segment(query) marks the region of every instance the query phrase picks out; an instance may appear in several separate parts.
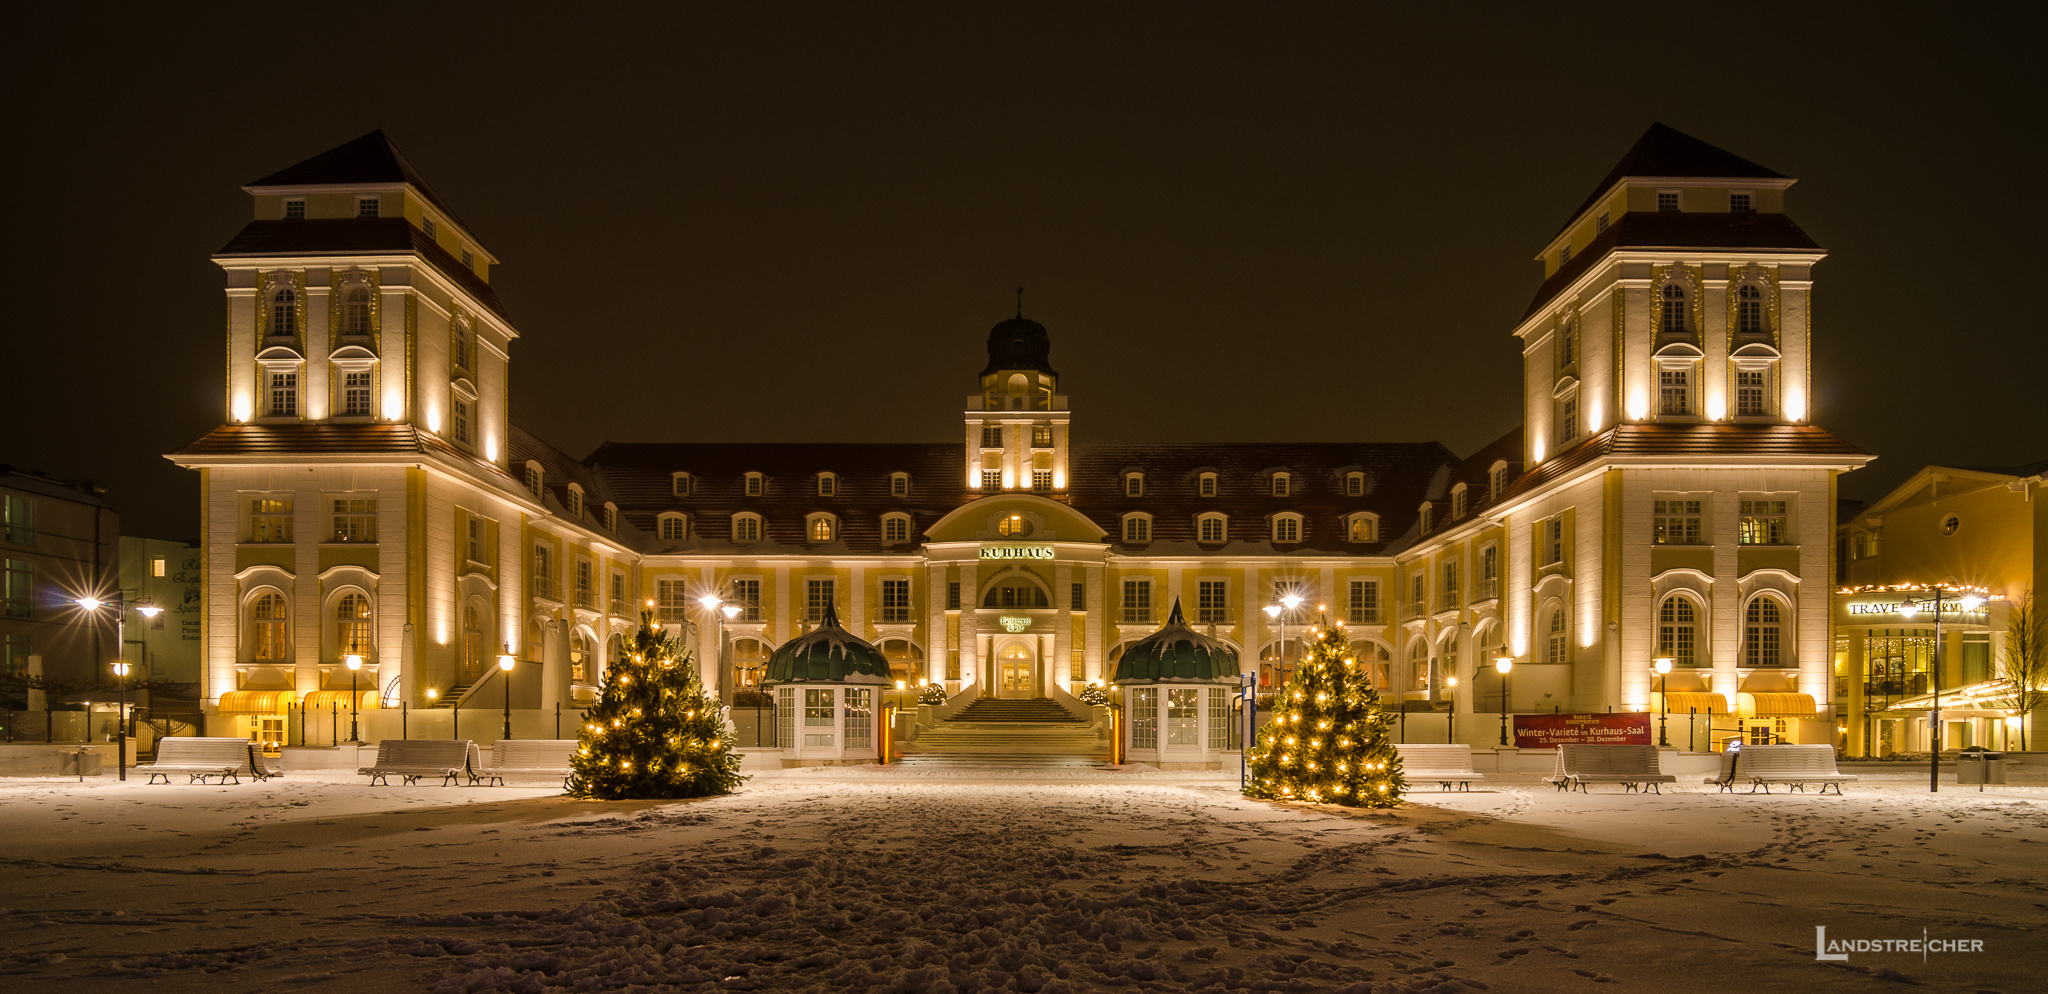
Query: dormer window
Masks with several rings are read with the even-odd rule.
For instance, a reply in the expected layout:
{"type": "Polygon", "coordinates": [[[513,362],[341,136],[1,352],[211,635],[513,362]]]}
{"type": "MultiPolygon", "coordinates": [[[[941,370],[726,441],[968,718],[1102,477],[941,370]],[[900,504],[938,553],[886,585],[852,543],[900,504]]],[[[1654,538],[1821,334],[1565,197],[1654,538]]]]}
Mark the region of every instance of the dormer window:
{"type": "Polygon", "coordinates": [[[822,512],[809,515],[806,519],[806,535],[809,542],[818,543],[834,541],[838,533],[836,516],[822,512]]]}
{"type": "Polygon", "coordinates": [[[891,513],[883,516],[881,523],[882,537],[885,543],[898,544],[908,542],[910,537],[911,518],[905,513],[891,513]]]}
{"type": "Polygon", "coordinates": [[[1506,491],[1508,484],[1508,467],[1504,461],[1499,461],[1492,465],[1488,470],[1489,486],[1489,500],[1499,500],[1506,491]]]}
{"type": "Polygon", "coordinates": [[[1364,496],[1366,491],[1366,474],[1362,472],[1350,472],[1345,475],[1344,479],[1345,495],[1353,497],[1364,496]]]}
{"type": "Polygon", "coordinates": [[[357,202],[357,208],[356,217],[361,218],[376,218],[380,216],[380,200],[376,197],[358,197],[357,202]]]}
{"type": "Polygon", "coordinates": [[[1198,541],[1204,544],[1221,544],[1227,540],[1228,530],[1228,517],[1220,512],[1210,512],[1198,516],[1197,523],[1198,541]]]}
{"type": "Polygon", "coordinates": [[[283,201],[283,218],[290,220],[299,220],[306,218],[306,202],[304,198],[292,198],[283,201]]]}
{"type": "Polygon", "coordinates": [[[1274,515],[1272,522],[1272,541],[1277,544],[1299,543],[1302,539],[1302,519],[1300,515],[1290,512],[1274,515]]]}
{"type": "Polygon", "coordinates": [[[1204,472],[1198,475],[1198,495],[1204,497],[1213,497],[1217,495],[1218,489],[1218,474],[1211,472],[1204,472]]]}
{"type": "Polygon", "coordinates": [[[1274,473],[1271,479],[1271,492],[1273,496],[1285,497],[1291,494],[1291,474],[1284,472],[1274,473]]]}
{"type": "Polygon", "coordinates": [[[658,516],[657,522],[658,536],[663,541],[682,541],[687,539],[689,531],[687,516],[676,512],[667,512],[658,516]]]}
{"type": "Polygon", "coordinates": [[[580,519],[583,513],[584,503],[584,489],[578,484],[572,483],[567,487],[566,496],[566,509],[569,517],[580,519]]]}
{"type": "Polygon", "coordinates": [[[681,497],[687,497],[691,495],[693,487],[693,479],[688,472],[674,472],[672,476],[672,496],[681,497]]]}
{"type": "Polygon", "coordinates": [[[1452,521],[1464,519],[1468,510],[1468,490],[1465,484],[1460,483],[1451,490],[1451,517],[1452,521]]]}
{"type": "Polygon", "coordinates": [[[618,524],[618,510],[615,504],[607,501],[603,506],[603,523],[605,530],[616,533],[618,524]]]}
{"type": "Polygon", "coordinates": [[[1377,517],[1367,512],[1359,512],[1346,516],[1345,523],[1347,541],[1354,543],[1372,543],[1377,541],[1377,517]]]}
{"type": "Polygon", "coordinates": [[[837,479],[836,474],[826,472],[818,474],[817,483],[817,492],[819,496],[830,497],[837,495],[837,479]]]}
{"type": "Polygon", "coordinates": [[[759,515],[747,512],[732,516],[732,541],[737,544],[749,544],[759,541],[762,535],[762,520],[759,515]]]}
{"type": "Polygon", "coordinates": [[[1127,497],[1139,497],[1144,495],[1144,478],[1142,473],[1133,472],[1124,474],[1124,492],[1127,497]]]}
{"type": "Polygon", "coordinates": [[[1428,535],[1432,531],[1434,520],[1433,505],[1426,503],[1419,508],[1419,526],[1421,535],[1428,535]]]}
{"type": "Polygon", "coordinates": [[[534,496],[539,497],[543,492],[544,472],[541,466],[536,462],[528,461],[525,466],[525,486],[534,496]]]}
{"type": "Polygon", "coordinates": [[[910,475],[903,472],[897,472],[890,475],[890,494],[894,497],[908,497],[910,492],[910,475]]]}
{"type": "Polygon", "coordinates": [[[1124,516],[1122,523],[1123,544],[1129,545],[1146,544],[1151,540],[1151,515],[1142,513],[1134,513],[1124,516]]]}
{"type": "Polygon", "coordinates": [[[765,489],[765,476],[758,472],[747,472],[744,478],[744,492],[746,496],[763,496],[765,489]]]}
{"type": "Polygon", "coordinates": [[[463,266],[468,269],[474,269],[474,257],[472,252],[468,250],[464,250],[461,254],[461,261],[463,266]]]}
{"type": "Polygon", "coordinates": [[[1662,212],[1680,212],[1679,192],[1675,190],[1669,191],[1658,191],[1657,196],[1657,211],[1662,212]]]}
{"type": "Polygon", "coordinates": [[[428,239],[432,240],[437,238],[437,226],[435,220],[430,217],[423,219],[423,230],[428,239]]]}

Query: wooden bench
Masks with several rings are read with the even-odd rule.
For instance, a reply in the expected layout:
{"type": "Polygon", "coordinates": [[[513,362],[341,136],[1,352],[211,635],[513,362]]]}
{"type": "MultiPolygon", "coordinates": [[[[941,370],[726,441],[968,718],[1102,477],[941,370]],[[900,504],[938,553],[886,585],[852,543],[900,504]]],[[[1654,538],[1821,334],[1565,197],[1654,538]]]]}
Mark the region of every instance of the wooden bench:
{"type": "Polygon", "coordinates": [[[560,776],[566,781],[571,772],[571,759],[579,745],[578,740],[501,740],[493,744],[489,766],[473,778],[472,782],[487,780],[502,786],[507,776],[560,776]]]}
{"type": "Polygon", "coordinates": [[[1639,790],[1661,794],[1661,784],[1675,782],[1675,776],[1661,772],[1657,746],[1586,744],[1565,744],[1559,746],[1558,760],[1555,775],[1545,779],[1560,789],[1589,792],[1588,785],[1595,783],[1621,783],[1631,792],[1639,790]]]}
{"type": "Polygon", "coordinates": [[[1802,745],[1786,744],[1782,745],[1746,745],[1729,751],[1736,757],[1737,779],[1749,782],[1753,794],[1759,786],[1768,794],[1772,783],[1782,784],[1803,792],[1807,785],[1814,783],[1823,794],[1831,784],[1839,796],[1842,782],[1859,779],[1854,775],[1842,774],[1838,771],[1834,746],[1822,744],[1802,745]]]}
{"type": "Polygon", "coordinates": [[[242,738],[173,736],[158,739],[155,760],[152,764],[136,767],[149,773],[148,783],[155,783],[157,777],[162,777],[164,783],[169,784],[171,774],[180,773],[188,775],[188,783],[206,782],[209,777],[221,777],[223,785],[231,780],[239,784],[242,773],[251,773],[248,741],[242,738]]]}
{"type": "Polygon", "coordinates": [[[1714,776],[1703,778],[1703,784],[1719,786],[1721,792],[1732,792],[1737,781],[1737,770],[1740,750],[1731,748],[1721,753],[1718,773],[1714,776]]]}
{"type": "Polygon", "coordinates": [[[475,748],[470,740],[432,740],[386,739],[379,743],[375,765],[358,769],[358,774],[370,776],[369,785],[388,784],[388,776],[399,775],[403,784],[409,785],[425,777],[439,776],[443,778],[443,786],[458,782],[471,770],[470,756],[475,748]]]}
{"type": "Polygon", "coordinates": [[[280,767],[272,765],[270,759],[263,754],[261,745],[253,741],[248,743],[250,772],[260,781],[282,776],[284,771],[280,767]]]}
{"type": "Polygon", "coordinates": [[[1461,790],[1470,791],[1470,781],[1484,778],[1472,769],[1471,749],[1468,744],[1399,744],[1395,746],[1401,758],[1403,775],[1411,782],[1438,782],[1442,790],[1450,791],[1454,782],[1461,790]]]}

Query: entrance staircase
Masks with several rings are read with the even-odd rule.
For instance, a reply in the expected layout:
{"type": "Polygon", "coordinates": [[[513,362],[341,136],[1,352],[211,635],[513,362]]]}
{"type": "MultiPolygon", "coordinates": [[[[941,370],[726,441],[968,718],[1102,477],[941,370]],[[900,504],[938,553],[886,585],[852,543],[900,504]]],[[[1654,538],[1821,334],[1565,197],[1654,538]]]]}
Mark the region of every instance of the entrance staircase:
{"type": "Polygon", "coordinates": [[[1066,757],[1084,759],[1107,754],[1108,744],[1088,721],[1077,718],[1048,698],[1012,699],[978,698],[947,719],[917,733],[914,740],[902,744],[904,756],[928,757],[926,762],[943,762],[949,757],[1066,757]]]}

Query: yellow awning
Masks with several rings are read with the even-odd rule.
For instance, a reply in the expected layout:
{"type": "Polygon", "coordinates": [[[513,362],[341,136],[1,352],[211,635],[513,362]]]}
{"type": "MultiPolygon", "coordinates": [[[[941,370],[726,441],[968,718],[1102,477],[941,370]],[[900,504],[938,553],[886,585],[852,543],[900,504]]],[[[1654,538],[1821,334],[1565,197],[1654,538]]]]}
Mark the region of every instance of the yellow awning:
{"type": "Polygon", "coordinates": [[[260,691],[239,690],[222,692],[215,713],[282,714],[295,703],[296,695],[289,691],[260,691]]]}
{"type": "MultiPolygon", "coordinates": [[[[1668,712],[1675,714],[1687,714],[1696,712],[1700,714],[1728,715],[1730,710],[1722,694],[1707,692],[1673,692],[1663,696],[1668,703],[1668,712]]],[[[1652,693],[1651,711],[1663,711],[1658,705],[1658,695],[1652,693]]]]}
{"type": "Polygon", "coordinates": [[[1741,693],[1736,696],[1741,717],[1817,717],[1817,708],[1812,695],[1800,693],[1741,693]]]}
{"type": "MultiPolygon", "coordinates": [[[[338,711],[350,711],[350,703],[351,691],[320,690],[308,693],[303,700],[303,706],[310,711],[317,712],[333,710],[338,711]]],[[[378,692],[373,689],[366,689],[358,692],[359,701],[358,710],[367,710],[379,707],[378,692]]]]}

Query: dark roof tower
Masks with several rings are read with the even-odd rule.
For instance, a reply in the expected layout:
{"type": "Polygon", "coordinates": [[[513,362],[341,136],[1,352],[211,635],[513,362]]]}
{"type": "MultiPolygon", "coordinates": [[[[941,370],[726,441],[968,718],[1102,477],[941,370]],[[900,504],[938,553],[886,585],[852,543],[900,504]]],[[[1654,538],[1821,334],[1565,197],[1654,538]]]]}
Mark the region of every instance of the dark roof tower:
{"type": "Polygon", "coordinates": [[[1597,202],[1620,181],[1629,177],[1652,178],[1787,179],[1784,175],[1660,123],[1653,123],[1567,220],[1566,227],[1597,202]]]}
{"type": "Polygon", "coordinates": [[[360,186],[372,184],[410,184],[424,197],[466,229],[470,228],[435,191],[380,129],[246,184],[246,188],[317,186],[360,186]]]}
{"type": "Polygon", "coordinates": [[[986,377],[1005,370],[1031,370],[1054,376],[1059,375],[1050,367],[1049,352],[1050,348],[1049,337],[1044,326],[1021,315],[1021,290],[1017,316],[999,323],[992,328],[988,338],[988,363],[980,375],[986,377]]]}

